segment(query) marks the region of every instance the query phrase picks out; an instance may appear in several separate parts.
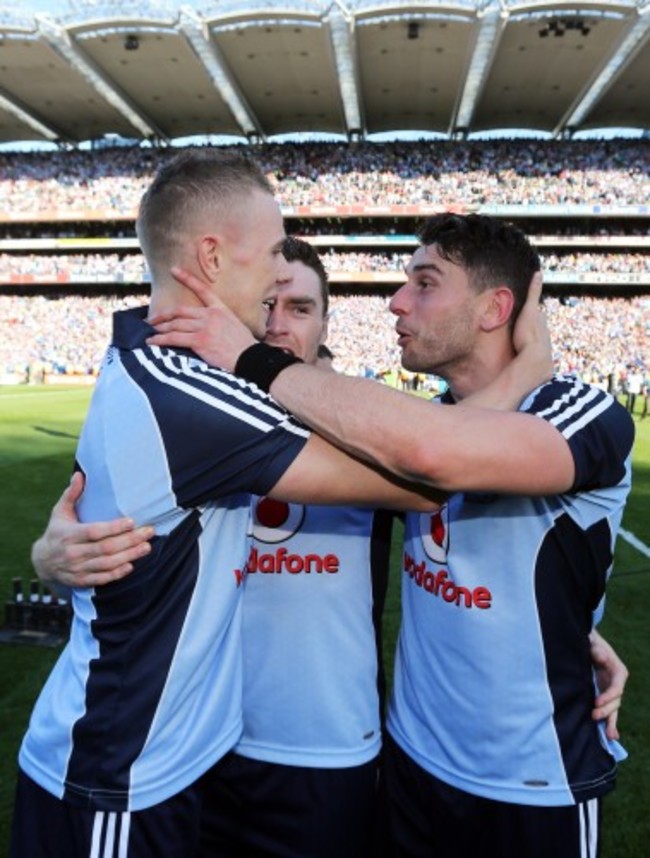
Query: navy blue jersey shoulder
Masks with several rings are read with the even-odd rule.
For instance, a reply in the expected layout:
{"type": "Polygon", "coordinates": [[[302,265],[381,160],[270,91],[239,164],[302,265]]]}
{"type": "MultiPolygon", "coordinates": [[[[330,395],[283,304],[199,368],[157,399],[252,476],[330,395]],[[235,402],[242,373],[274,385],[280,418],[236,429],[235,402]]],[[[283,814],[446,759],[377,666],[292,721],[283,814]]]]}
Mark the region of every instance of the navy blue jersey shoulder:
{"type": "Polygon", "coordinates": [[[550,381],[534,392],[522,406],[522,410],[536,414],[551,423],[563,434],[571,449],[576,469],[573,491],[587,491],[617,484],[624,478],[627,460],[632,448],[635,433],[633,421],[625,409],[608,393],[599,388],[589,385],[572,375],[555,375],[550,381]]]}
{"type": "MultiPolygon", "coordinates": [[[[261,466],[261,456],[268,463],[269,446],[260,447],[258,443],[260,431],[269,441],[280,426],[298,437],[306,438],[308,431],[262,390],[224,370],[211,367],[191,351],[147,346],[146,339],[154,330],[146,321],[146,307],[114,314],[114,343],[119,349],[123,366],[149,400],[166,452],[174,482],[173,489],[180,507],[195,507],[219,495],[242,491],[264,494],[273,487],[276,470],[261,466]],[[242,462],[249,462],[250,467],[244,468],[242,462]],[[254,467],[258,458],[260,467],[254,467]]],[[[277,435],[276,456],[282,470],[286,469],[296,452],[286,445],[287,431],[277,435]]]]}

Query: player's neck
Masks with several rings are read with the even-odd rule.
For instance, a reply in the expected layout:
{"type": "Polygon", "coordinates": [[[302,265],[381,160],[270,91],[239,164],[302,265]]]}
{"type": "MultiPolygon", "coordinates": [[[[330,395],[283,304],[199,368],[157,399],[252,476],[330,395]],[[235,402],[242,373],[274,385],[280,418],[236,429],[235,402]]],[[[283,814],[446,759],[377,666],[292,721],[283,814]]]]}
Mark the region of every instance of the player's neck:
{"type": "Polygon", "coordinates": [[[476,351],[470,360],[466,361],[462,367],[455,368],[446,380],[455,402],[458,402],[482,390],[494,381],[508,364],[513,360],[514,354],[510,343],[504,343],[502,347],[493,347],[476,351]]]}
{"type": "Polygon", "coordinates": [[[197,305],[200,303],[194,294],[189,290],[174,281],[162,284],[158,283],[152,286],[149,308],[149,316],[152,317],[159,314],[176,312],[181,306],[197,305]]]}

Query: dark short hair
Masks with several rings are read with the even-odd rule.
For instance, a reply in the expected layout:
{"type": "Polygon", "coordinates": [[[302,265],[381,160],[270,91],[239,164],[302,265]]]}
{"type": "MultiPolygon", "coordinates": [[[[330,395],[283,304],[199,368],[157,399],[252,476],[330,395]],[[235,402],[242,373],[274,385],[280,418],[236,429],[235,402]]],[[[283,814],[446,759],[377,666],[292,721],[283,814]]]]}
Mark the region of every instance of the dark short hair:
{"type": "Polygon", "coordinates": [[[463,268],[467,273],[471,286],[478,291],[504,284],[512,291],[514,298],[513,323],[527,298],[529,285],[533,274],[540,270],[540,258],[523,232],[513,225],[488,216],[474,214],[462,215],[451,213],[444,213],[427,219],[418,231],[418,236],[422,245],[434,245],[443,258],[463,268]]]}
{"type": "Polygon", "coordinates": [[[327,315],[329,304],[329,285],[328,276],[321,259],[318,253],[310,243],[294,236],[290,236],[284,239],[282,247],[282,251],[287,262],[299,261],[314,271],[318,277],[320,285],[321,295],[323,303],[323,316],[327,315]]]}

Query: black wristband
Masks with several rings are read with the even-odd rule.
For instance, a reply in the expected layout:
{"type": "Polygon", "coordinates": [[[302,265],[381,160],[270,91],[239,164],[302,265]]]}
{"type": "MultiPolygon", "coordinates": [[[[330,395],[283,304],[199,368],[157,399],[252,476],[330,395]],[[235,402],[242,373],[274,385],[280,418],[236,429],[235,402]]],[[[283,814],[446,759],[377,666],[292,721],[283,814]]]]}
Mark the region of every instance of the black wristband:
{"type": "Polygon", "coordinates": [[[279,348],[259,342],[245,349],[239,356],[234,370],[235,374],[255,384],[265,392],[269,392],[271,386],[276,377],[287,367],[296,363],[304,363],[301,359],[290,354],[279,348]]]}

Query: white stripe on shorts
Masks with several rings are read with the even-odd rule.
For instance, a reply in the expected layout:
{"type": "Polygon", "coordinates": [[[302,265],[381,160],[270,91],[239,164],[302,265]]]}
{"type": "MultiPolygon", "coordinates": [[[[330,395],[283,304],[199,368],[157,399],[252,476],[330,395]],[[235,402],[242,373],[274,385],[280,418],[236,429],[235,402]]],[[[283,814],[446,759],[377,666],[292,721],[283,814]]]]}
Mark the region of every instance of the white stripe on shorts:
{"type": "Polygon", "coordinates": [[[128,846],[131,815],[128,811],[122,813],[97,811],[94,817],[91,846],[89,858],[128,858],[128,846]]]}
{"type": "Polygon", "coordinates": [[[581,858],[596,858],[598,845],[598,811],[599,799],[595,798],[578,805],[578,809],[580,826],[580,854],[581,858]]]}

